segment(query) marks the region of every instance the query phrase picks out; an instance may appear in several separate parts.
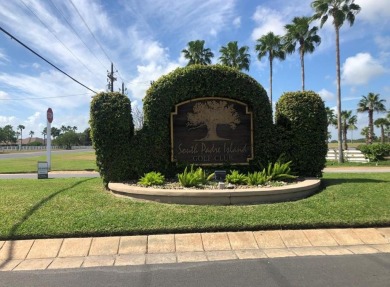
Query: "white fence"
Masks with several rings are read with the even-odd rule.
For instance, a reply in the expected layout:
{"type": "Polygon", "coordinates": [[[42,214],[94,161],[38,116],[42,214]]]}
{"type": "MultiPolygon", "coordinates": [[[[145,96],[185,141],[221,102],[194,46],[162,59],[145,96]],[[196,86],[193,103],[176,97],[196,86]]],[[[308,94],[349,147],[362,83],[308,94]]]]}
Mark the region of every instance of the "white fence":
{"type": "MultiPolygon", "coordinates": [[[[23,147],[15,146],[0,146],[0,152],[15,151],[29,151],[42,150],[46,150],[46,146],[21,146],[23,147]]],[[[72,146],[71,150],[84,149],[92,149],[92,146],[72,146]]],[[[54,150],[63,149],[63,147],[57,146],[52,146],[51,149],[54,150]]]]}
{"type": "MultiPolygon", "coordinates": [[[[344,160],[347,162],[360,162],[365,163],[369,162],[369,160],[365,158],[364,154],[359,150],[345,150],[344,152],[343,150],[344,160]]],[[[327,154],[326,157],[327,160],[333,160],[337,161],[338,159],[338,150],[334,149],[329,149],[327,154]]]]}

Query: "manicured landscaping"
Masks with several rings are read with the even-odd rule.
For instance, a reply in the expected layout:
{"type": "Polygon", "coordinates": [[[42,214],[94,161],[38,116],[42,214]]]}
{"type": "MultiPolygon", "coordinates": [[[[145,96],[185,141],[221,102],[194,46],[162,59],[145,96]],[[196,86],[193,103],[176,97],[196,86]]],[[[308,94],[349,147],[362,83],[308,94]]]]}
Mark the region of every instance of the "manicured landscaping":
{"type": "MultiPolygon", "coordinates": [[[[62,154],[52,153],[51,158],[51,170],[54,171],[66,170],[66,171],[89,170],[96,170],[96,159],[94,151],[87,151],[89,152],[66,153],[62,154]]],[[[0,159],[0,173],[22,173],[37,172],[37,161],[46,161],[46,156],[36,156],[32,157],[28,157],[7,159],[0,159]]]]}
{"type": "Polygon", "coordinates": [[[147,234],[183,232],[280,229],[334,227],[390,226],[390,193],[389,189],[390,173],[373,174],[373,173],[357,174],[325,174],[323,181],[324,190],[308,198],[299,201],[273,204],[242,206],[202,206],[174,205],[133,201],[123,198],[115,197],[103,189],[102,179],[97,178],[82,178],[35,180],[1,180],[0,191],[0,239],[88,236],[147,234]]]}

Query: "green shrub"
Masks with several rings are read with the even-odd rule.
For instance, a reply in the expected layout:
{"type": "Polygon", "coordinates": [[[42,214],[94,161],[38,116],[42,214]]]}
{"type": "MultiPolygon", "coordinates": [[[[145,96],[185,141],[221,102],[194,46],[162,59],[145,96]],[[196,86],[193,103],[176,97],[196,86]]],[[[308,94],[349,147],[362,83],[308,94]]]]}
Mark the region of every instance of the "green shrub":
{"type": "Polygon", "coordinates": [[[360,145],[356,148],[361,151],[365,156],[367,158],[371,161],[375,161],[384,160],[384,157],[390,155],[390,144],[386,144],[376,143],[375,144],[367,145],[360,145]]]}
{"type": "Polygon", "coordinates": [[[194,165],[190,165],[192,166],[188,172],[187,166],[182,174],[178,174],[178,179],[181,185],[185,187],[192,187],[207,184],[214,177],[214,173],[207,175],[205,171],[200,167],[199,167],[195,170],[194,165]]]}
{"type": "Polygon", "coordinates": [[[240,185],[247,184],[248,179],[246,175],[241,173],[240,172],[236,170],[232,170],[231,172],[230,170],[230,174],[226,175],[226,182],[233,184],[242,184],[240,185]]]}
{"type": "Polygon", "coordinates": [[[264,169],[263,171],[259,172],[248,173],[247,179],[248,185],[258,186],[259,185],[263,185],[269,181],[271,179],[266,173],[264,169]]]}
{"type": "Polygon", "coordinates": [[[297,177],[293,175],[290,167],[291,161],[290,161],[286,163],[283,163],[277,162],[273,164],[269,163],[267,168],[265,169],[264,170],[265,174],[270,178],[270,181],[272,181],[294,179],[297,177]]]}
{"type": "Polygon", "coordinates": [[[136,178],[133,169],[130,155],[131,147],[131,142],[134,132],[134,127],[132,118],[130,101],[128,97],[117,92],[111,93],[102,92],[94,96],[91,102],[90,111],[90,122],[92,143],[95,150],[97,167],[106,187],[110,181],[123,181],[136,178]]]}
{"type": "Polygon", "coordinates": [[[154,172],[151,172],[147,173],[142,177],[141,177],[138,183],[138,184],[146,186],[161,185],[163,185],[165,182],[165,177],[161,173],[152,171],[154,172]]]}
{"type": "Polygon", "coordinates": [[[292,170],[300,176],[321,176],[324,166],[325,168],[327,148],[326,140],[327,134],[327,119],[324,102],[319,95],[311,91],[300,91],[296,92],[289,92],[282,95],[276,105],[276,110],[277,140],[282,139],[279,149],[280,154],[283,154],[284,161],[292,161],[292,170]]]}

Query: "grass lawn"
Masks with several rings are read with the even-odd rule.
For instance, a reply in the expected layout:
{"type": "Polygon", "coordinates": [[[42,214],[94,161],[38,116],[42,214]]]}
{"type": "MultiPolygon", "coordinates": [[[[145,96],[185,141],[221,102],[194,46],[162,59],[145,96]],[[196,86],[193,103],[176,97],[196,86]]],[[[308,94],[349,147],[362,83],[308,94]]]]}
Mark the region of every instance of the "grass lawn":
{"type": "MultiPolygon", "coordinates": [[[[61,154],[51,153],[51,170],[54,171],[65,170],[69,171],[80,170],[97,170],[96,163],[96,159],[94,151],[89,152],[69,153],[61,154]]],[[[0,173],[22,173],[37,172],[37,161],[46,161],[46,155],[44,156],[37,156],[21,158],[5,159],[0,159],[0,173]]]]}
{"type": "Polygon", "coordinates": [[[102,189],[101,178],[81,178],[38,180],[32,179],[0,180],[0,239],[88,236],[96,236],[190,232],[252,230],[300,228],[347,227],[370,226],[390,226],[390,173],[370,174],[325,174],[323,182],[324,190],[306,199],[293,202],[247,206],[194,206],[162,204],[146,202],[136,202],[128,199],[115,197],[102,189]]]}

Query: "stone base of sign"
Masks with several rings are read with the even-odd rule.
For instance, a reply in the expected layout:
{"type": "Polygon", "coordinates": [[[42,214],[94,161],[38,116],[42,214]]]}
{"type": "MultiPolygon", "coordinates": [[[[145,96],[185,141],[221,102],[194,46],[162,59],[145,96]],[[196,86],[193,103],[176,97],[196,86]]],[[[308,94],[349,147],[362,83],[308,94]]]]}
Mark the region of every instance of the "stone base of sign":
{"type": "Polygon", "coordinates": [[[228,205],[251,204],[271,203],[298,200],[310,196],[319,190],[321,182],[320,179],[313,179],[309,178],[295,184],[278,187],[273,187],[261,188],[257,187],[242,189],[164,189],[133,186],[121,183],[109,183],[108,187],[113,194],[128,197],[137,200],[155,201],[156,202],[178,204],[207,205],[228,205]]]}

